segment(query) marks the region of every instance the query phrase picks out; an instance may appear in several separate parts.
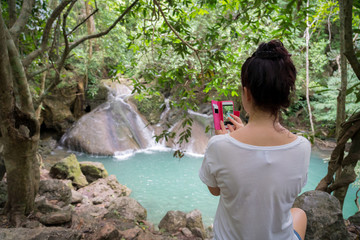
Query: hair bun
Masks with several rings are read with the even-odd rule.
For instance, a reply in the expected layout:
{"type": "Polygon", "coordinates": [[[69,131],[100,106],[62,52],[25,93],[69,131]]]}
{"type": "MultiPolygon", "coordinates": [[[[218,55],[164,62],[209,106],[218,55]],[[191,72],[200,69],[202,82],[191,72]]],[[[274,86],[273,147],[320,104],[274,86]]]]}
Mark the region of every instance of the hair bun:
{"type": "Polygon", "coordinates": [[[265,59],[272,59],[284,57],[282,56],[278,53],[274,51],[258,51],[254,53],[253,56],[254,57],[265,59]]]}
{"type": "Polygon", "coordinates": [[[282,42],[278,40],[273,40],[267,43],[263,43],[258,47],[257,51],[253,53],[252,57],[254,57],[264,59],[269,59],[284,58],[289,57],[291,56],[285,48],[282,42]]]}

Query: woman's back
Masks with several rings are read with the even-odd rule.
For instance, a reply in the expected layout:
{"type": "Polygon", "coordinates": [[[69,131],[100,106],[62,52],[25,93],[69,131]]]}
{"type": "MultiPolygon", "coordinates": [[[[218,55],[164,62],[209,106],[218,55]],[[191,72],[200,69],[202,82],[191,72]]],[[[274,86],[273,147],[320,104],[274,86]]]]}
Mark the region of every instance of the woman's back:
{"type": "Polygon", "coordinates": [[[200,172],[200,178],[209,186],[215,184],[220,188],[221,196],[214,223],[214,231],[217,239],[293,239],[293,230],[290,209],[295,198],[300,192],[306,181],[306,175],[310,150],[310,143],[305,139],[300,137],[288,144],[277,146],[256,146],[242,143],[228,135],[220,135],[214,137],[210,140],[203,164],[202,169],[208,169],[200,172]]]}

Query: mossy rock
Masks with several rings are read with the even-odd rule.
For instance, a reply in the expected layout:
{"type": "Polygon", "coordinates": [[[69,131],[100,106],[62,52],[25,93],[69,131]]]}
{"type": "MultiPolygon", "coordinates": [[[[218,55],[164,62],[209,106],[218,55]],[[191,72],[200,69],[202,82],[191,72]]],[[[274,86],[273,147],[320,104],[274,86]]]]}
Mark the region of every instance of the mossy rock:
{"type": "Polygon", "coordinates": [[[66,158],[63,159],[59,162],[53,165],[50,170],[50,176],[54,178],[63,179],[68,179],[72,180],[72,184],[76,187],[80,188],[85,186],[89,184],[81,170],[80,165],[75,155],[73,154],[72,154],[66,158]]]}
{"type": "Polygon", "coordinates": [[[108,177],[108,173],[105,168],[103,164],[99,162],[90,162],[84,161],[86,162],[80,162],[80,167],[82,172],[85,176],[88,182],[90,183],[95,181],[100,178],[104,178],[108,177]]]}

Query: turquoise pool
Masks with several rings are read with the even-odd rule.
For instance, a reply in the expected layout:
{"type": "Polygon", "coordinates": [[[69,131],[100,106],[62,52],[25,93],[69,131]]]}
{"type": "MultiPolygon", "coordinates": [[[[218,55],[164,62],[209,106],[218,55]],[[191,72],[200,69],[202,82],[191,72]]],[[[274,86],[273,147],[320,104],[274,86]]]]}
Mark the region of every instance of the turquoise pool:
{"type": "MultiPolygon", "coordinates": [[[[211,195],[208,191],[206,186],[202,183],[198,177],[198,171],[201,165],[202,157],[185,156],[181,159],[174,158],[172,151],[149,151],[135,154],[129,157],[121,159],[114,157],[96,157],[85,155],[78,155],[79,161],[94,161],[103,163],[109,174],[114,174],[120,183],[125,185],[132,189],[131,196],[141,203],[148,210],[148,220],[157,225],[168,210],[179,210],[188,212],[194,209],[198,209],[202,212],[204,224],[209,226],[213,222],[218,202],[218,198],[211,195]]],[[[324,177],[327,170],[327,164],[319,157],[313,155],[310,163],[308,181],[303,191],[313,190],[321,179],[324,177]]],[[[356,188],[350,187],[345,201],[344,212],[344,218],[351,216],[358,210],[354,202],[356,190],[356,188]]]]}

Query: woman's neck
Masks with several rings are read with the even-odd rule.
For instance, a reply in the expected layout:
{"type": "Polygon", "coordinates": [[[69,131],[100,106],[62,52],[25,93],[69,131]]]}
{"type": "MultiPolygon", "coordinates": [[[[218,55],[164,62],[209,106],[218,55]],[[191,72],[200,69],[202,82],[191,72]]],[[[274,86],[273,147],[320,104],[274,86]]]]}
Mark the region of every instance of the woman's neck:
{"type": "Polygon", "coordinates": [[[264,127],[275,128],[277,129],[282,128],[278,120],[278,117],[266,112],[258,111],[251,113],[249,116],[247,127],[257,127],[261,126],[264,127]]]}

